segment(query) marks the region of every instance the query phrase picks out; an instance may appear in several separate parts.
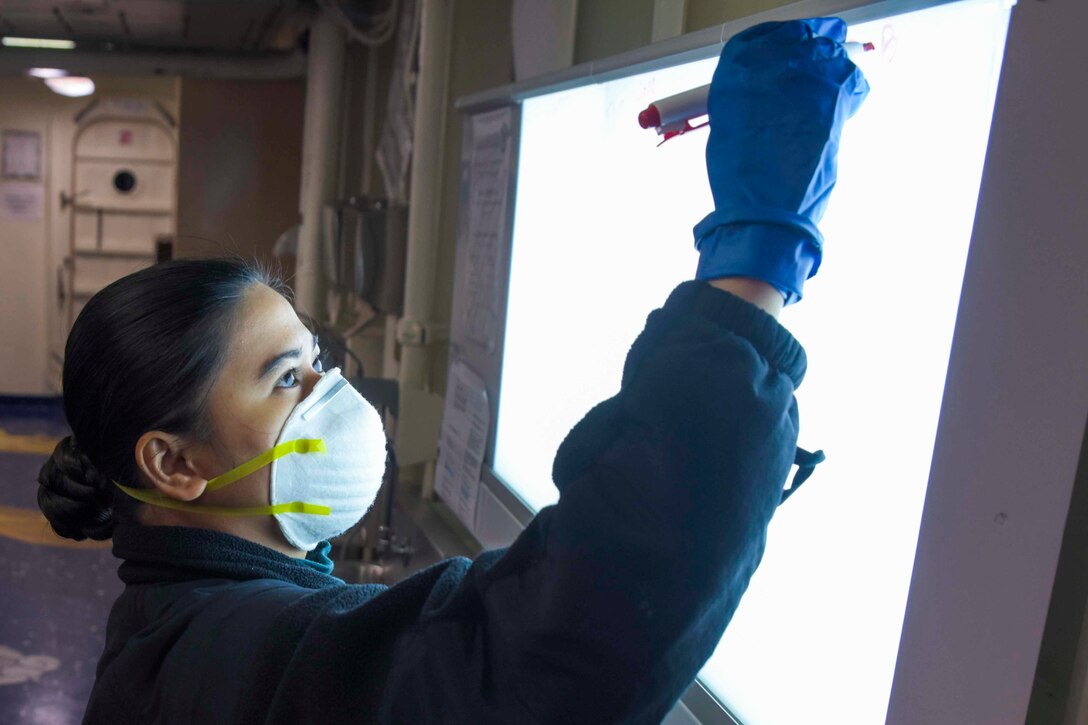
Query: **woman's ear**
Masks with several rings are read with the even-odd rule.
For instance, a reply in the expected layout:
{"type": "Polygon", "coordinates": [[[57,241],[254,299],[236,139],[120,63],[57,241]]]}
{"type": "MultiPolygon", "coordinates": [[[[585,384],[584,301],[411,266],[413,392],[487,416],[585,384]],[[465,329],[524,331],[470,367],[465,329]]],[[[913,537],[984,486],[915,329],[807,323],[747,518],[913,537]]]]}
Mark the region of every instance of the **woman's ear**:
{"type": "Polygon", "coordinates": [[[192,501],[205,492],[208,481],[196,471],[191,451],[180,437],[160,431],[151,431],[144,434],[138,439],[135,449],[136,464],[152,486],[165,496],[182,501],[192,501]]]}

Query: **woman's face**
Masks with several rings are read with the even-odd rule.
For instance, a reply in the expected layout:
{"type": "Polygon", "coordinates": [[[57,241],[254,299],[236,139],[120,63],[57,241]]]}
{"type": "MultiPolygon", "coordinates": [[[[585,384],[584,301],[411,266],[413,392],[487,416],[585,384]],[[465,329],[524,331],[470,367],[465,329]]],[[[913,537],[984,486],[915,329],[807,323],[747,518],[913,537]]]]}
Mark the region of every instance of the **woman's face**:
{"type": "MultiPolygon", "coordinates": [[[[307,329],[286,299],[265,285],[254,285],[243,298],[224,365],[211,391],[208,406],[212,427],[215,432],[214,441],[222,451],[224,468],[215,475],[223,473],[272,448],[292,410],[307,396],[321,375],[316,336],[307,329]]],[[[269,467],[261,469],[264,495],[268,495],[269,467]]]]}
{"type": "MultiPolygon", "coordinates": [[[[247,291],[240,304],[224,364],[210,392],[207,409],[213,434],[208,441],[194,442],[185,448],[190,465],[199,478],[206,480],[216,477],[265,452],[276,445],[280,432],[292,411],[310,392],[322,373],[315,336],[305,327],[287,300],[266,285],[255,285],[247,291]]],[[[266,466],[239,480],[216,491],[205,491],[194,502],[201,505],[237,507],[265,506],[270,504],[270,467],[266,466]]],[[[286,543],[271,516],[241,517],[207,516],[200,525],[259,540],[271,537],[279,543],[286,543]]],[[[144,514],[161,520],[170,515],[161,510],[144,514]]]]}

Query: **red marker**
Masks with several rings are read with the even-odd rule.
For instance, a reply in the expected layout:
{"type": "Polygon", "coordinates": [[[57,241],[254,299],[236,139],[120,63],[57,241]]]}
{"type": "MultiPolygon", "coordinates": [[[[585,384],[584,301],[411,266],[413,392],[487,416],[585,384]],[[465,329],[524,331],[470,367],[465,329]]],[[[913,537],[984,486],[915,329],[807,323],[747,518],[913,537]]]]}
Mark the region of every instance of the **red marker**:
{"type": "MultiPolygon", "coordinates": [[[[707,102],[710,86],[706,85],[656,101],[638,114],[638,122],[643,129],[656,128],[657,134],[664,137],[662,143],[676,136],[708,125],[708,121],[694,126],[690,125],[691,120],[707,115],[707,102]]],[[[856,63],[862,53],[876,50],[873,43],[848,42],[843,44],[849,57],[856,63]]]]}

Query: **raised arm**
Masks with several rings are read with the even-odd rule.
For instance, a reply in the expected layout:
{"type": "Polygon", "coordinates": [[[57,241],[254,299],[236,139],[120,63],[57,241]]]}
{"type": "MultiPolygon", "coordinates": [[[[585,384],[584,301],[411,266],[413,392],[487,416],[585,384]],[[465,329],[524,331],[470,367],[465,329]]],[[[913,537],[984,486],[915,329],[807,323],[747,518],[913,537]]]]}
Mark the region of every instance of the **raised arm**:
{"type": "Polygon", "coordinates": [[[554,459],[553,479],[560,492],[559,504],[542,510],[507,552],[493,552],[445,570],[423,610],[418,629],[402,638],[381,712],[384,722],[510,722],[575,723],[660,722],[712,653],[762,557],[768,523],[782,498],[784,484],[796,451],[798,420],[794,391],[805,373],[804,350],[775,319],[783,305],[801,300],[803,282],[818,271],[824,241],[816,227],[834,184],[840,127],[863,101],[869,86],[844,51],[845,25],[835,19],[760,24],[735,37],[724,48],[710,89],[707,167],[716,208],[694,229],[700,258],[696,281],[680,284],[662,308],[653,312],[627,355],[619,394],[592,409],[570,432],[554,459]]]}

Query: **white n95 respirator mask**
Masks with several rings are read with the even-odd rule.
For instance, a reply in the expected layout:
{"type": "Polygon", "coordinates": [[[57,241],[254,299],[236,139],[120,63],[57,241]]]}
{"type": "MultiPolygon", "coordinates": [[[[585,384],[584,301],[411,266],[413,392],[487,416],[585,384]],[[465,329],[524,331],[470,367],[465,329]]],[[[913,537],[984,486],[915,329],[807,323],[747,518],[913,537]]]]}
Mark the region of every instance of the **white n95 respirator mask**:
{"type": "Polygon", "coordinates": [[[271,463],[270,505],[254,507],[224,507],[204,506],[167,498],[157,491],[118,486],[125,493],[150,505],[205,514],[238,516],[273,515],[288,542],[301,550],[310,551],[322,541],[337,536],[358,522],[371,507],[382,484],[386,462],[386,439],[380,414],[349,383],[337,368],[324,373],[311,392],[292,412],[285,423],[273,448],[228,472],[208,481],[206,491],[219,490],[271,463]]]}

